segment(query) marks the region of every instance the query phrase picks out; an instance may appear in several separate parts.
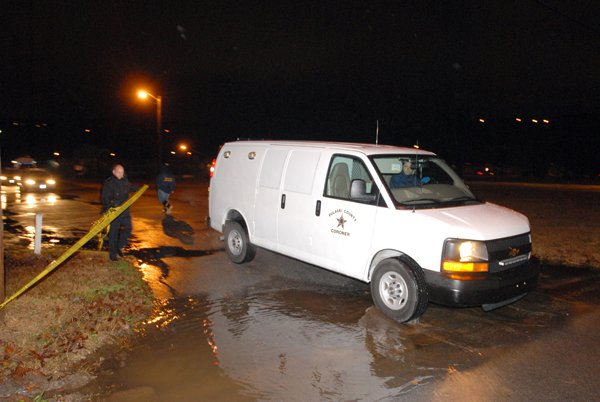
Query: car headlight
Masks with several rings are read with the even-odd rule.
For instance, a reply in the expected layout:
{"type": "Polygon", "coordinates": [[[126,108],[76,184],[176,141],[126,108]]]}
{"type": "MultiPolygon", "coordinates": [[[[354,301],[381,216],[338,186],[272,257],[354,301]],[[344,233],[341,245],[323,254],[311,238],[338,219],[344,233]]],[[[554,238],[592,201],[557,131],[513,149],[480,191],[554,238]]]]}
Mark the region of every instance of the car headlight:
{"type": "Polygon", "coordinates": [[[448,272],[488,272],[489,267],[487,247],[485,243],[481,241],[453,239],[447,239],[444,244],[442,260],[442,270],[448,272]]]}
{"type": "Polygon", "coordinates": [[[35,185],[36,183],[36,181],[32,179],[26,179],[25,182],[25,184],[30,185],[35,185]]]}
{"type": "Polygon", "coordinates": [[[46,184],[53,185],[57,184],[55,183],[57,182],[53,179],[48,179],[47,181],[46,179],[46,184]]]}
{"type": "Polygon", "coordinates": [[[8,179],[7,176],[0,176],[0,180],[7,180],[8,179]]]}
{"type": "Polygon", "coordinates": [[[20,181],[21,179],[21,177],[17,175],[18,176],[14,176],[14,180],[20,181]]]}

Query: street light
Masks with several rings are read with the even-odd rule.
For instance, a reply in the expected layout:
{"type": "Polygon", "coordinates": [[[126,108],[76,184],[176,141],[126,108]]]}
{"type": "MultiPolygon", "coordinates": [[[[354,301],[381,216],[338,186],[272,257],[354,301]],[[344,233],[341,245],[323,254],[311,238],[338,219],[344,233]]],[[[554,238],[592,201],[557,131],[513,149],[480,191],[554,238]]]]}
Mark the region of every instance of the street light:
{"type": "Polygon", "coordinates": [[[157,155],[157,167],[159,172],[162,165],[162,143],[161,139],[162,127],[162,97],[159,95],[156,96],[144,90],[138,90],[137,95],[140,99],[144,100],[149,97],[156,101],[156,145],[158,154],[157,155]]]}
{"type": "Polygon", "coordinates": [[[198,153],[198,152],[187,145],[188,144],[183,143],[178,146],[179,150],[185,153],[186,155],[191,156],[193,152],[194,153],[198,153]]]}

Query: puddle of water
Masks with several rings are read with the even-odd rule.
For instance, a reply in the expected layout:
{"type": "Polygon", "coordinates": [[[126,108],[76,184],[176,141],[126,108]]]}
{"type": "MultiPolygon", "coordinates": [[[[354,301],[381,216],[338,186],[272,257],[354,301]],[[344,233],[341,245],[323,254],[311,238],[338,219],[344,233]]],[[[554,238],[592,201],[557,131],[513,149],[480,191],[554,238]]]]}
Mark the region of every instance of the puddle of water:
{"type": "Polygon", "coordinates": [[[182,299],[169,299],[145,326],[128,360],[112,372],[99,378],[92,388],[100,395],[115,389],[151,388],[160,400],[383,400],[403,397],[414,389],[459,371],[464,371],[484,363],[493,356],[540,337],[547,333],[548,328],[563,325],[573,308],[572,303],[554,299],[544,291],[534,292],[515,304],[487,313],[478,308],[460,309],[431,305],[416,325],[401,325],[386,317],[373,307],[369,295],[358,288],[340,291],[325,284],[306,286],[276,277],[266,281],[218,298],[199,295],[182,299]]]}
{"type": "Polygon", "coordinates": [[[219,250],[201,250],[185,249],[181,247],[173,246],[166,246],[146,248],[136,248],[140,243],[134,240],[131,247],[126,253],[136,258],[135,264],[142,273],[144,281],[149,285],[156,300],[166,300],[178,296],[177,291],[170,286],[165,280],[168,278],[170,271],[170,266],[162,259],[170,257],[180,257],[187,258],[208,256],[219,250]]]}
{"type": "MultiPolygon", "coordinates": [[[[59,230],[55,228],[43,225],[42,230],[41,244],[42,248],[50,248],[56,246],[71,246],[80,240],[87,232],[76,228],[59,230]]],[[[17,221],[7,216],[3,218],[4,226],[4,230],[8,233],[15,235],[19,244],[27,247],[32,250],[34,249],[35,226],[24,226],[17,221]]],[[[98,250],[98,237],[94,237],[83,246],[82,249],[94,250],[98,250]]]]}
{"type": "Polygon", "coordinates": [[[385,317],[372,307],[369,299],[341,293],[323,294],[292,289],[248,295],[235,295],[217,300],[200,297],[167,303],[158,316],[149,323],[126,364],[109,377],[99,379],[97,385],[107,390],[117,378],[120,388],[152,387],[161,400],[205,400],[217,398],[227,400],[277,400],[300,399],[311,400],[366,399],[371,400],[398,395],[447,371],[447,365],[433,365],[429,353],[451,355],[447,344],[419,332],[415,327],[399,325],[385,317]]]}
{"type": "MultiPolygon", "coordinates": [[[[143,272],[147,271],[148,266],[152,266],[157,268],[160,270],[161,274],[159,279],[164,279],[168,277],[169,273],[169,267],[163,260],[163,258],[172,257],[180,257],[187,258],[208,256],[213,254],[216,250],[200,250],[186,249],[176,246],[165,246],[146,248],[137,248],[134,244],[126,253],[137,258],[137,265],[143,272]]],[[[147,279],[151,278],[156,279],[156,275],[150,275],[147,279]]],[[[136,244],[135,240],[130,243],[136,244]]]]}
{"type": "MultiPolygon", "coordinates": [[[[43,221],[41,242],[42,248],[50,248],[58,245],[63,246],[71,246],[88,232],[80,227],[68,227],[74,223],[64,219],[63,214],[73,212],[71,211],[65,212],[65,201],[73,201],[79,197],[73,195],[49,193],[33,193],[7,192],[3,189],[2,193],[3,213],[3,224],[5,232],[15,235],[16,242],[30,249],[34,248],[35,229],[33,225],[35,214],[39,212],[44,216],[43,221]],[[51,226],[46,222],[52,222],[51,226]]],[[[88,242],[83,248],[88,249],[97,249],[99,239],[95,237],[88,242]]],[[[82,215],[86,225],[90,225],[97,216],[82,215]]],[[[74,219],[81,218],[76,213],[74,219]]]]}

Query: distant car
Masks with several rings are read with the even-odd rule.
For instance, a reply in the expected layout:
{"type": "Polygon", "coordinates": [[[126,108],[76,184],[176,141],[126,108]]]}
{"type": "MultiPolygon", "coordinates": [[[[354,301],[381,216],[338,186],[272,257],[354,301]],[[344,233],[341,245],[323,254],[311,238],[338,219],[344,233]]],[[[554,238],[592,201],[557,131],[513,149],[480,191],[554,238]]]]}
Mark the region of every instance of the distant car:
{"type": "Polygon", "coordinates": [[[470,177],[468,178],[478,177],[482,177],[495,176],[497,171],[496,167],[488,163],[482,164],[477,164],[465,163],[462,169],[462,173],[464,177],[470,177]]]}
{"type": "Polygon", "coordinates": [[[2,186],[17,186],[19,181],[21,180],[21,177],[16,173],[14,173],[14,169],[10,168],[2,168],[2,175],[0,175],[0,178],[2,186]]]}
{"type": "Polygon", "coordinates": [[[2,183],[4,185],[8,185],[19,186],[24,191],[52,191],[56,189],[57,185],[57,179],[52,173],[45,169],[39,168],[27,168],[25,169],[5,169],[1,177],[2,183]]]}

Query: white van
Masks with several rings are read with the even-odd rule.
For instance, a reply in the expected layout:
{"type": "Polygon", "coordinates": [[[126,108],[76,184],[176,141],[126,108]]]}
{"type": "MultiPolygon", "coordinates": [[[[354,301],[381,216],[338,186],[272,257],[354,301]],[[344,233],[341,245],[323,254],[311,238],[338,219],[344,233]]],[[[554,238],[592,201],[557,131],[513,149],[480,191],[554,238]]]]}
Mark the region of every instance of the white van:
{"type": "Polygon", "coordinates": [[[535,286],[540,268],[531,259],[531,237],[528,219],[515,211],[477,199],[452,169],[433,153],[417,149],[365,144],[291,141],[241,141],[224,144],[220,150],[210,184],[209,201],[209,226],[224,234],[226,252],[233,262],[242,263],[252,259],[258,246],[370,283],[373,302],[387,315],[402,322],[416,319],[423,314],[429,302],[458,306],[481,306],[487,310],[505,305],[522,297],[535,286]]]}

